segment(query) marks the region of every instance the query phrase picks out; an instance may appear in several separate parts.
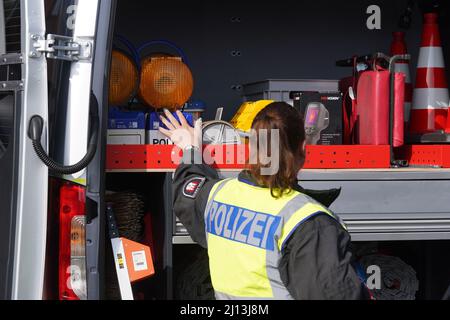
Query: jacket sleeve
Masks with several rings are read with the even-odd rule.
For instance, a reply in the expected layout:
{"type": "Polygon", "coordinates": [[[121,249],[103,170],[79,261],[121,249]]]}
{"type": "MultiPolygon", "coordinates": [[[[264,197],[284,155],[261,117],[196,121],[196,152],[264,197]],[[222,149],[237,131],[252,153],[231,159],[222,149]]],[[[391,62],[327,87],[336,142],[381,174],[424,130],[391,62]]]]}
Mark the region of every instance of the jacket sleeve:
{"type": "Polygon", "coordinates": [[[173,209],[175,214],[187,229],[192,239],[206,249],[207,245],[205,230],[204,216],[210,192],[214,185],[220,181],[217,171],[211,167],[203,164],[190,164],[183,158],[183,164],[178,167],[174,176],[173,183],[173,209]]]}
{"type": "Polygon", "coordinates": [[[293,297],[298,300],[357,300],[370,298],[368,291],[356,273],[352,265],[351,240],[350,236],[346,230],[332,218],[324,214],[314,217],[297,229],[287,244],[282,257],[279,267],[282,280],[293,297]]]}

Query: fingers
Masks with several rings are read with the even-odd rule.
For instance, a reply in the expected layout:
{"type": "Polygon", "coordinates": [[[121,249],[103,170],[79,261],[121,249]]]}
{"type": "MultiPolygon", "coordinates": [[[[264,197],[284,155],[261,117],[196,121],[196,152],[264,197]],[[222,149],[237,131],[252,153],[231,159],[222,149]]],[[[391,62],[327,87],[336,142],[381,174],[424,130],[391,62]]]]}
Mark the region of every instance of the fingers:
{"type": "Polygon", "coordinates": [[[195,124],[195,128],[191,127],[182,112],[178,111],[177,110],[176,115],[179,119],[179,122],[173,114],[166,109],[164,109],[164,115],[160,115],[161,122],[168,128],[166,129],[160,126],[159,130],[162,134],[171,139],[174,144],[180,147],[191,144],[195,146],[200,146],[202,142],[202,119],[197,120],[195,124]]]}
{"type": "Polygon", "coordinates": [[[174,125],[165,117],[161,115],[160,118],[163,124],[170,130],[174,130],[176,129],[174,125]]]}
{"type": "Polygon", "coordinates": [[[169,130],[165,129],[161,127],[160,126],[159,131],[168,138],[170,139],[172,135],[172,132],[169,130]]]}
{"type": "Polygon", "coordinates": [[[181,126],[181,125],[178,121],[169,110],[165,109],[164,108],[164,113],[167,119],[170,121],[174,128],[180,128],[181,126]]]}
{"type": "Polygon", "coordinates": [[[182,127],[190,127],[190,126],[187,121],[184,115],[181,111],[177,110],[179,111],[176,112],[179,119],[181,123],[182,127]]]}

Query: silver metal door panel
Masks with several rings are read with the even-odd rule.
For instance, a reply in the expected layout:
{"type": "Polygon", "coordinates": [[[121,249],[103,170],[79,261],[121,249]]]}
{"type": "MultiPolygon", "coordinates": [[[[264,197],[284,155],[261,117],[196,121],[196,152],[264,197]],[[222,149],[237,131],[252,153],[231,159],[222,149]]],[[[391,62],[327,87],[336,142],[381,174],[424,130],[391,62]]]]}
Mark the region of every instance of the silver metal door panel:
{"type": "Polygon", "coordinates": [[[0,1],[0,54],[5,54],[6,52],[6,38],[5,25],[4,2],[2,1],[0,1]]]}
{"type": "Polygon", "coordinates": [[[42,299],[44,274],[47,224],[48,169],[38,158],[33,149],[31,141],[27,138],[28,123],[32,115],[39,115],[45,120],[45,124],[42,146],[47,147],[47,66],[45,57],[32,58],[27,54],[31,52],[30,43],[31,34],[45,36],[45,13],[43,0],[21,0],[22,18],[22,48],[24,63],[22,72],[24,81],[23,110],[21,115],[18,190],[18,199],[16,223],[16,236],[12,294],[12,299],[42,299]]]}
{"type": "MultiPolygon", "coordinates": [[[[67,112],[64,160],[64,165],[71,165],[80,161],[86,153],[88,140],[89,126],[89,107],[92,78],[92,64],[93,58],[88,60],[82,60],[72,63],[71,70],[67,112]]],[[[77,39],[93,41],[96,33],[97,19],[99,0],[78,0],[74,30],[74,38],[76,42],[77,39]]],[[[70,177],[65,177],[69,180],[75,181],[81,184],[86,184],[86,170],[84,170],[70,177]]],[[[92,55],[95,51],[95,47],[91,47],[92,55]]]]}

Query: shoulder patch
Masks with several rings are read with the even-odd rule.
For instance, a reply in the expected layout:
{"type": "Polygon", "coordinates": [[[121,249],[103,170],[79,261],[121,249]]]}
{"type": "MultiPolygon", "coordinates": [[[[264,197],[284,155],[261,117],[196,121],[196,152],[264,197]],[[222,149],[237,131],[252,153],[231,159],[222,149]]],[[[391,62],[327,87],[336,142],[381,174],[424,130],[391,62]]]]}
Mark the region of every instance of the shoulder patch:
{"type": "Polygon", "coordinates": [[[187,181],[183,188],[183,195],[188,198],[194,199],[196,198],[199,191],[200,191],[206,180],[206,178],[204,177],[194,177],[187,181]]]}

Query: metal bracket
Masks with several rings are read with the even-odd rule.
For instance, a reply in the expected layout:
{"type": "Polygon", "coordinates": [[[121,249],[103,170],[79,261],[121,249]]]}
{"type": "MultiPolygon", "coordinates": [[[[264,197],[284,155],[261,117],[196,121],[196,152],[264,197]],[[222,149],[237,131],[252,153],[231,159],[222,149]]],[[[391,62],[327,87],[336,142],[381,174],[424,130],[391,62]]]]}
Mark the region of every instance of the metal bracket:
{"type": "Polygon", "coordinates": [[[24,89],[24,83],[21,81],[2,81],[4,82],[0,82],[0,92],[11,91],[20,91],[24,89]]]}
{"type": "Polygon", "coordinates": [[[44,53],[47,58],[74,62],[79,61],[92,61],[94,40],[89,40],[51,34],[48,34],[46,38],[40,35],[33,34],[31,37],[31,50],[29,54],[31,58],[40,58],[44,53]]]}
{"type": "Polygon", "coordinates": [[[22,64],[23,62],[23,58],[21,54],[19,54],[13,53],[15,54],[8,54],[0,55],[0,66],[7,65],[22,64]]]}

